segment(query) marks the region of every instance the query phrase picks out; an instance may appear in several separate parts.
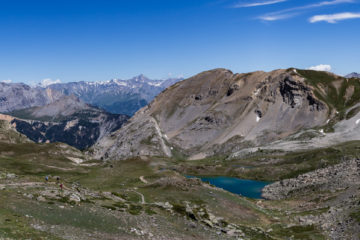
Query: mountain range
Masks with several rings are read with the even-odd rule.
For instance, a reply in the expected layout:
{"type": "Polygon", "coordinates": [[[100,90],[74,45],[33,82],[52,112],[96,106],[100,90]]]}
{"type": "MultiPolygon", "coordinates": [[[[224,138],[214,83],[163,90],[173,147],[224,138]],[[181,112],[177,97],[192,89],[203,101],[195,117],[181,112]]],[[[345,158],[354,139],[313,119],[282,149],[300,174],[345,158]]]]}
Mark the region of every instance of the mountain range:
{"type": "Polygon", "coordinates": [[[44,89],[40,87],[31,87],[25,84],[21,83],[6,83],[0,82],[0,112],[12,112],[10,111],[26,108],[37,106],[42,106],[50,103],[60,99],[63,95],[60,93],[51,89],[44,89]]]}
{"type": "Polygon", "coordinates": [[[301,134],[311,130],[314,138],[320,137],[323,145],[334,143],[332,138],[322,138],[323,134],[334,132],[338,135],[342,135],[341,139],[358,139],[360,135],[354,122],[359,118],[360,90],[359,79],[346,79],[331,73],[297,69],[293,68],[268,72],[257,72],[242,74],[234,74],[230,71],[225,69],[217,69],[205,72],[171,86],[160,94],[146,107],[137,112],[124,127],[120,129],[109,138],[105,138],[95,146],[98,156],[102,158],[119,159],[144,155],[172,157],[181,155],[183,158],[195,160],[213,156],[228,155],[247,149],[262,147],[288,138],[295,134],[301,134]],[[351,130],[351,135],[345,132],[351,130]]]}
{"type": "Polygon", "coordinates": [[[351,73],[345,76],[347,78],[360,78],[360,74],[355,72],[354,72],[352,73],[351,73]]]}
{"type": "Polygon", "coordinates": [[[146,105],[157,95],[162,91],[171,85],[183,79],[181,78],[172,78],[165,80],[152,80],[142,75],[138,76],[128,80],[113,79],[108,81],[100,82],[84,82],[58,83],[47,86],[47,89],[51,89],[66,95],[74,95],[85,102],[98,107],[102,108],[111,113],[124,114],[131,116],[138,110],[146,105]]]}
{"type": "Polygon", "coordinates": [[[203,72],[167,87],[163,81],[151,81],[140,75],[132,81],[112,80],[108,82],[56,84],[45,87],[30,87],[24,84],[1,84],[0,144],[0,201],[2,205],[0,220],[5,230],[0,230],[0,238],[23,239],[31,238],[64,239],[234,239],[359,239],[360,233],[360,146],[360,80],[353,75],[348,78],[325,72],[290,68],[265,72],[261,71],[238,74],[226,69],[216,69],[203,72]],[[136,113],[132,116],[111,113],[88,102],[101,102],[120,102],[136,113]],[[125,95],[132,99],[144,99],[148,104],[141,108],[142,104],[127,105],[125,95]],[[107,91],[112,98],[105,101],[107,91]],[[155,97],[155,90],[161,92],[155,97]]]}

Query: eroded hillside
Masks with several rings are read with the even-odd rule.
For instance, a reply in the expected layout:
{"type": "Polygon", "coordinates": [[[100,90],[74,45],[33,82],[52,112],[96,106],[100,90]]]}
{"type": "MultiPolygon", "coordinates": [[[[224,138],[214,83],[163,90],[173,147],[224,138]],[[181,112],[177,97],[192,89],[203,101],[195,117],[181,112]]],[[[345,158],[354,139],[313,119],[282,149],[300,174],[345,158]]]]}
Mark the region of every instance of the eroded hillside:
{"type": "Polygon", "coordinates": [[[109,158],[124,158],[144,155],[185,157],[191,159],[198,159],[215,155],[227,155],[245,148],[262,146],[285,138],[304,129],[313,129],[323,126],[325,131],[330,131],[335,124],[343,120],[353,117],[358,113],[359,93],[359,81],[355,79],[348,79],[329,73],[291,69],[268,72],[256,72],[245,74],[233,74],[230,70],[220,69],[205,72],[171,86],[163,92],[150,104],[141,110],[131,119],[129,123],[110,137],[100,142],[96,147],[98,157],[109,158]]]}

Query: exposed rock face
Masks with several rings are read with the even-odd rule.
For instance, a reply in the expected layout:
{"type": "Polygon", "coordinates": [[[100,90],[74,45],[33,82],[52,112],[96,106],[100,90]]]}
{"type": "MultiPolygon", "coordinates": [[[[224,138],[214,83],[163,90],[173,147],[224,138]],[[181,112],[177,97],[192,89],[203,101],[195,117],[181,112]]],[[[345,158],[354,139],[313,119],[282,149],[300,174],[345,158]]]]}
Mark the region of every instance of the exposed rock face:
{"type": "Polygon", "coordinates": [[[157,95],[166,88],[183,79],[177,78],[173,78],[165,80],[151,80],[142,75],[127,80],[114,79],[106,82],[76,82],[56,84],[48,86],[48,89],[56,90],[66,95],[75,95],[85,102],[102,108],[110,112],[120,114],[125,114],[131,116],[138,110],[146,105],[157,95]]]}
{"type": "Polygon", "coordinates": [[[0,141],[1,145],[2,143],[9,144],[7,143],[13,144],[30,142],[30,140],[24,136],[18,133],[13,125],[10,123],[14,118],[10,116],[2,114],[0,114],[0,141]]]}
{"type": "Polygon", "coordinates": [[[360,187],[360,159],[352,159],[333,166],[321,169],[301,175],[296,178],[283,180],[266,186],[263,190],[263,197],[274,200],[285,199],[296,199],[300,202],[304,203],[301,207],[301,211],[306,211],[314,213],[298,217],[299,223],[303,225],[318,225],[329,237],[329,239],[359,239],[360,229],[360,222],[352,215],[359,211],[360,187]],[[312,198],[313,204],[308,200],[312,198]]]}
{"type": "Polygon", "coordinates": [[[180,152],[186,155],[191,159],[197,159],[216,154],[227,154],[237,150],[242,144],[255,145],[264,144],[287,136],[303,128],[309,128],[321,125],[325,123],[329,114],[329,110],[326,104],[320,101],[314,94],[311,86],[307,84],[304,78],[294,70],[278,70],[271,72],[257,72],[246,74],[233,74],[230,70],[220,69],[204,72],[191,78],[178,83],[170,87],[157,96],[153,102],[141,110],[131,119],[129,124],[115,133],[111,138],[107,138],[97,144],[95,148],[98,157],[109,158],[124,158],[141,155],[152,155],[169,156],[169,148],[171,155],[180,152]]]}
{"type": "Polygon", "coordinates": [[[10,84],[0,82],[0,112],[9,112],[14,110],[32,107],[37,106],[42,106],[53,102],[59,99],[64,95],[56,91],[49,89],[45,90],[39,87],[33,88],[27,85],[22,83],[18,83],[10,84]]]}
{"type": "Polygon", "coordinates": [[[37,107],[15,111],[11,113],[14,116],[19,117],[11,120],[17,131],[25,135],[34,142],[44,143],[45,142],[63,142],[82,150],[86,149],[93,145],[100,139],[119,129],[128,119],[127,115],[111,114],[100,109],[95,108],[80,101],[75,97],[71,97],[65,97],[55,102],[43,107],[37,107]]]}
{"type": "Polygon", "coordinates": [[[296,178],[288,179],[277,182],[266,186],[263,190],[262,196],[267,199],[276,200],[283,199],[300,194],[311,194],[314,188],[318,191],[336,191],[339,189],[354,186],[360,185],[360,160],[357,159],[353,160],[347,161],[340,164],[325,168],[321,169],[301,175],[296,178]]]}

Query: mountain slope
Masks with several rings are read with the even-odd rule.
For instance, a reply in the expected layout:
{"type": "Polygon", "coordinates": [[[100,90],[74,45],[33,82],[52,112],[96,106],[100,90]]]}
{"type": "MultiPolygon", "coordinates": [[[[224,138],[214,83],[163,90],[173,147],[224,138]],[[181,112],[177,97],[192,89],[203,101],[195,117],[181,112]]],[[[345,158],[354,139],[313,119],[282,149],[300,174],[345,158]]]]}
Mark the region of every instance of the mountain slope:
{"type": "Polygon", "coordinates": [[[48,86],[48,89],[56,90],[66,95],[75,95],[85,102],[102,108],[113,113],[132,115],[138,110],[146,105],[157,95],[166,88],[181,79],[176,78],[164,80],[151,80],[142,75],[140,75],[131,79],[127,80],[114,79],[106,82],[76,82],[59,84],[55,84],[48,86]]]}
{"type": "Polygon", "coordinates": [[[264,72],[257,72],[245,74],[235,74],[222,68],[202,73],[172,86],[163,92],[148,106],[137,112],[130,122],[110,138],[105,138],[95,146],[98,157],[109,158],[126,158],[139,155],[180,156],[196,159],[214,155],[227,155],[247,147],[261,146],[284,138],[301,130],[325,126],[330,130],[335,123],[342,120],[348,114],[347,110],[359,102],[360,85],[358,81],[345,79],[330,73],[294,69],[282,70],[276,70],[268,73],[264,72]]]}
{"type": "Polygon", "coordinates": [[[10,122],[15,125],[17,131],[25,135],[35,142],[63,142],[82,150],[86,149],[93,145],[100,139],[119,129],[128,119],[127,115],[112,114],[108,113],[101,109],[96,108],[84,103],[72,95],[60,99],[52,103],[42,107],[36,107],[10,112],[15,118],[10,122]]]}
{"type": "Polygon", "coordinates": [[[8,112],[19,109],[32,107],[37,106],[42,106],[53,102],[61,98],[63,95],[60,93],[51,89],[45,89],[38,87],[33,88],[25,84],[21,83],[9,83],[11,84],[0,82],[0,112],[8,112]]]}

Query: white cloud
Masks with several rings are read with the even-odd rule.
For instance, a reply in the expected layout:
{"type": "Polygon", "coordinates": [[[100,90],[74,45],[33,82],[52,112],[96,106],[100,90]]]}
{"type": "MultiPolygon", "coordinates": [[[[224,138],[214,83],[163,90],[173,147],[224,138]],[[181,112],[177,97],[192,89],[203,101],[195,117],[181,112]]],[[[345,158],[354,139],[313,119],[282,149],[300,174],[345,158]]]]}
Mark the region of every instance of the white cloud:
{"type": "Polygon", "coordinates": [[[325,22],[332,23],[336,23],[339,21],[350,19],[360,18],[360,13],[356,13],[344,12],[346,13],[341,13],[325,15],[316,15],[310,18],[309,21],[309,22],[314,23],[323,21],[325,22]]]}
{"type": "Polygon", "coordinates": [[[254,7],[268,5],[276,4],[279,3],[288,1],[286,0],[270,0],[268,1],[259,2],[251,3],[242,3],[236,4],[236,5],[232,7],[235,8],[239,8],[250,7],[254,7]]]}
{"type": "Polygon", "coordinates": [[[286,14],[282,15],[274,15],[264,16],[260,16],[259,19],[266,21],[275,21],[283,19],[286,19],[291,17],[294,16],[289,14],[286,14]]]}
{"type": "Polygon", "coordinates": [[[61,83],[61,80],[59,79],[53,80],[49,78],[45,78],[47,79],[43,79],[40,85],[43,87],[46,87],[53,84],[61,83]]]}
{"type": "Polygon", "coordinates": [[[320,64],[320,65],[313,66],[309,68],[310,70],[321,71],[325,71],[330,72],[332,69],[333,68],[329,65],[324,64],[320,64]]]}
{"type": "Polygon", "coordinates": [[[12,82],[12,80],[11,79],[8,79],[0,81],[3,83],[7,83],[8,84],[12,82]]]}
{"type": "Polygon", "coordinates": [[[353,0],[333,0],[329,1],[324,1],[320,2],[297,7],[289,8],[274,12],[269,13],[259,17],[257,18],[266,21],[272,21],[290,18],[303,13],[307,10],[318,8],[322,7],[335,5],[348,3],[352,3],[355,1],[353,0]]]}

